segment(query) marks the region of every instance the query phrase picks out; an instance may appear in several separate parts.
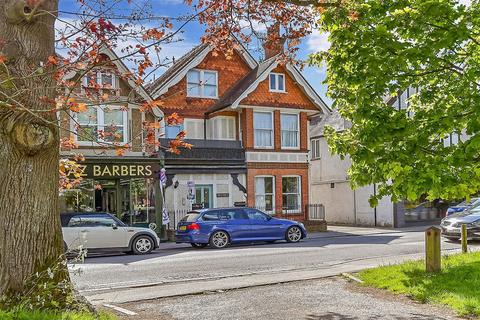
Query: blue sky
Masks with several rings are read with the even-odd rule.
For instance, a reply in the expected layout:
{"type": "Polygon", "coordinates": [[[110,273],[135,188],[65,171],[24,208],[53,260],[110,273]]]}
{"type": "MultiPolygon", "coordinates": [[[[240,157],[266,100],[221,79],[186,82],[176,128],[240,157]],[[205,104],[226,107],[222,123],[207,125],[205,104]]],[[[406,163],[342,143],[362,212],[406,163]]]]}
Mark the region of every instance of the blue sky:
{"type": "MultiPolygon", "coordinates": [[[[200,42],[200,38],[203,34],[204,27],[194,20],[186,26],[181,36],[182,41],[174,43],[168,44],[162,47],[162,57],[174,57],[177,59],[200,42]]],[[[153,14],[172,17],[188,14],[193,12],[194,9],[184,4],[182,0],[142,0],[151,3],[153,14]]],[[[327,36],[315,33],[302,41],[298,55],[298,59],[306,59],[310,53],[320,50],[324,50],[328,48],[327,36]]],[[[325,68],[311,67],[306,66],[303,71],[304,76],[317,91],[327,104],[331,105],[331,101],[326,96],[326,86],[322,84],[325,77],[325,68]]],[[[62,0],[60,3],[60,11],[76,11],[76,6],[77,0],[62,0]]],[[[258,57],[259,53],[259,41],[253,41],[248,47],[251,52],[254,56],[258,57]]],[[[60,17],[66,19],[76,19],[72,16],[61,12],[60,17]]],[[[121,7],[116,9],[117,13],[125,9],[121,7]]],[[[163,72],[165,69],[159,71],[157,75],[163,72]]],[[[154,23],[148,22],[149,26],[154,23]]]]}

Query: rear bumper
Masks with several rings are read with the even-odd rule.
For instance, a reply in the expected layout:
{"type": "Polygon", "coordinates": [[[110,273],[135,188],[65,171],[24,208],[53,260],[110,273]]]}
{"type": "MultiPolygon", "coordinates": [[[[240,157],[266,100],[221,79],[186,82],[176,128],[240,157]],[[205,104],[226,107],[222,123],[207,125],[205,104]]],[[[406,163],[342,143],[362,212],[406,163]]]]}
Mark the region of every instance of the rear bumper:
{"type": "Polygon", "coordinates": [[[186,233],[176,233],[175,236],[175,242],[178,243],[205,243],[205,244],[209,242],[209,238],[208,235],[199,234],[199,233],[194,234],[186,233]]]}

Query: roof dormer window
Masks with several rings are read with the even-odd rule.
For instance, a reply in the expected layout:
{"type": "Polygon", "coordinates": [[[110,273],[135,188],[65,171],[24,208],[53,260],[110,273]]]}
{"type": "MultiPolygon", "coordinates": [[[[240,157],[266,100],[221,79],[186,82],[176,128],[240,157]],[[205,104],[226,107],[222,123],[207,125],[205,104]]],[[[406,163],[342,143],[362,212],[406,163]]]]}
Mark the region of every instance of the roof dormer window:
{"type": "Polygon", "coordinates": [[[197,69],[193,69],[187,72],[187,97],[208,98],[218,98],[218,79],[216,71],[203,70],[197,69]]]}
{"type": "Polygon", "coordinates": [[[117,79],[115,75],[113,73],[104,71],[98,71],[96,72],[92,71],[85,75],[83,79],[83,85],[86,87],[93,87],[97,84],[100,88],[111,89],[116,89],[117,87],[117,79]]]}
{"type": "Polygon", "coordinates": [[[281,73],[270,73],[269,77],[270,91],[271,92],[286,92],[285,87],[285,75],[281,73]]]}

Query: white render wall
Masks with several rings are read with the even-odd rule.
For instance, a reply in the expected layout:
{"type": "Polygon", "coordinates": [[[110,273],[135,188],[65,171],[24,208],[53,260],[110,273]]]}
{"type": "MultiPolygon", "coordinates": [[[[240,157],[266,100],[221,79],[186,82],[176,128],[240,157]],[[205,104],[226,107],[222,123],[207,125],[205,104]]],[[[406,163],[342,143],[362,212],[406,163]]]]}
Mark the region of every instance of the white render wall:
{"type": "MultiPolygon", "coordinates": [[[[176,174],[173,179],[173,184],[165,190],[165,206],[169,211],[176,210],[191,210],[191,202],[187,198],[188,189],[187,184],[188,181],[194,181],[196,185],[213,185],[213,207],[229,207],[234,205],[234,202],[239,202],[246,201],[245,194],[234,184],[230,174],[215,174],[176,174]],[[228,197],[216,197],[220,193],[228,193],[228,197]],[[178,187],[174,189],[175,182],[178,181],[178,187]]],[[[239,174],[238,179],[241,184],[246,187],[246,174],[239,174]]]]}
{"type": "Polygon", "coordinates": [[[385,198],[380,201],[376,209],[370,207],[368,200],[374,193],[374,189],[373,185],[362,187],[354,190],[350,187],[347,171],[351,164],[350,159],[341,160],[339,156],[333,156],[329,149],[325,138],[320,137],[320,159],[311,160],[310,165],[310,199],[314,199],[314,203],[320,203],[324,205],[327,223],[340,224],[370,226],[379,226],[392,227],[394,224],[394,215],[393,204],[389,198],[385,198]]]}

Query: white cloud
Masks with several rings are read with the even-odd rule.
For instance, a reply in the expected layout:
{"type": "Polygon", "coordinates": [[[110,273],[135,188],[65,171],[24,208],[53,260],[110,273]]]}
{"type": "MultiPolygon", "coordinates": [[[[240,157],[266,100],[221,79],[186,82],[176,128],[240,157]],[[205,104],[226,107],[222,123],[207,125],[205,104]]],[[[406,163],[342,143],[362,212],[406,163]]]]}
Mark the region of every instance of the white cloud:
{"type": "Polygon", "coordinates": [[[307,38],[307,47],[310,52],[313,53],[313,52],[326,51],[330,48],[330,43],[328,40],[328,33],[321,33],[317,30],[313,30],[315,31],[307,38]]]}

